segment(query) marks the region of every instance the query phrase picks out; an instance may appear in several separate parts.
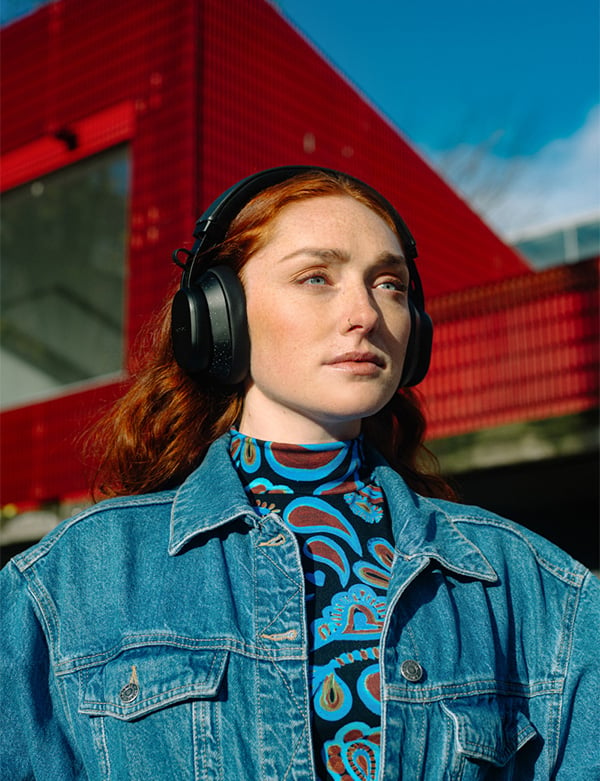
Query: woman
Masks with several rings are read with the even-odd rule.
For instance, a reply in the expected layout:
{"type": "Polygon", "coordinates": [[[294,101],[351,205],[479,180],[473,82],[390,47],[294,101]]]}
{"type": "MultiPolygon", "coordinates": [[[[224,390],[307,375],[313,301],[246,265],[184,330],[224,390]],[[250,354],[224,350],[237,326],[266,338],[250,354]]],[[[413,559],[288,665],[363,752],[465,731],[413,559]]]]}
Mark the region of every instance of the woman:
{"type": "Polygon", "coordinates": [[[427,464],[423,419],[411,390],[427,370],[432,331],[423,304],[412,236],[396,212],[379,194],[355,179],[324,169],[285,168],[260,173],[228,190],[200,219],[179,290],[148,347],[149,361],[122,402],[99,427],[107,447],[97,484],[111,498],[65,524],[2,571],[5,611],[2,638],[7,711],[2,758],[6,778],[175,779],[531,779],[599,777],[598,737],[590,719],[599,696],[597,667],[598,583],[582,566],[541,538],[484,510],[454,504],[451,489],[427,464]]]}

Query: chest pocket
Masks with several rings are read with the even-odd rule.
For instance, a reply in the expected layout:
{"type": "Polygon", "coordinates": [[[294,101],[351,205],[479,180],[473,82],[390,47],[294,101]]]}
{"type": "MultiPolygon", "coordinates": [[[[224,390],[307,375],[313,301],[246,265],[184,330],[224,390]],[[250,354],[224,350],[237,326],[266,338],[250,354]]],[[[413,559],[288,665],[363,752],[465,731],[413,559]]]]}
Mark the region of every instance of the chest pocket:
{"type": "Polygon", "coordinates": [[[204,649],[184,648],[166,644],[152,644],[128,649],[103,664],[79,673],[79,720],[76,724],[88,777],[105,781],[145,781],[149,778],[176,778],[180,781],[194,781],[199,778],[223,779],[221,765],[220,716],[221,701],[226,696],[228,652],[222,649],[204,649]]]}
{"type": "Polygon", "coordinates": [[[442,708],[449,720],[453,760],[450,764],[452,768],[450,778],[471,781],[485,778],[510,779],[529,776],[521,775],[529,764],[534,762],[539,749],[538,733],[517,701],[510,698],[481,698],[458,699],[441,703],[442,708]]]}
{"type": "Polygon", "coordinates": [[[120,720],[131,721],[168,706],[189,699],[216,698],[221,686],[226,666],[228,653],[222,650],[194,650],[153,645],[140,647],[126,651],[92,672],[85,686],[79,709],[79,713],[94,716],[111,716],[120,720]]]}

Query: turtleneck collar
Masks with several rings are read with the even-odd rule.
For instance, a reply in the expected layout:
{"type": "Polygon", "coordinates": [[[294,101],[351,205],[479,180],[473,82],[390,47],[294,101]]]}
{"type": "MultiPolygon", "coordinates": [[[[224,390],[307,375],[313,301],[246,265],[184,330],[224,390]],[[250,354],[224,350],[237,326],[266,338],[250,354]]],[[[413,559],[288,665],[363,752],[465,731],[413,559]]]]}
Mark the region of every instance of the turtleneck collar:
{"type": "Polygon", "coordinates": [[[246,487],[250,487],[252,493],[287,493],[291,488],[294,493],[319,495],[341,493],[361,489],[369,478],[369,471],[366,466],[362,436],[354,440],[300,445],[261,440],[243,434],[236,430],[231,430],[229,450],[235,467],[246,487]]]}

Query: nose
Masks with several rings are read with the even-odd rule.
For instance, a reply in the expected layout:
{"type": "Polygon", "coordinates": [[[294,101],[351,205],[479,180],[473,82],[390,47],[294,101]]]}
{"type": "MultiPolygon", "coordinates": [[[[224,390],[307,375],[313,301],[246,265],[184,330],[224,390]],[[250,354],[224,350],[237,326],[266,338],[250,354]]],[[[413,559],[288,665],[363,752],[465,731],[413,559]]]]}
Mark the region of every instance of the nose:
{"type": "Polygon", "coordinates": [[[353,288],[347,291],[344,301],[344,307],[342,324],[342,331],[347,332],[357,330],[361,330],[368,333],[374,330],[379,320],[380,314],[376,303],[373,298],[371,290],[363,284],[351,287],[353,288]]]}

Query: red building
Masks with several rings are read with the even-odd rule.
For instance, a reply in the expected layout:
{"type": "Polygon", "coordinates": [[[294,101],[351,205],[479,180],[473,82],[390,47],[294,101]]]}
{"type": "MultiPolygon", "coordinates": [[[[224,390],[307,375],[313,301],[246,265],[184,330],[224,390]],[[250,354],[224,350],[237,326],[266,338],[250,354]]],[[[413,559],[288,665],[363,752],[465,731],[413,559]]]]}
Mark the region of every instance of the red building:
{"type": "Polygon", "coordinates": [[[437,327],[432,372],[423,385],[434,439],[463,436],[484,428],[550,418],[585,415],[598,407],[597,262],[555,272],[534,273],[520,256],[496,237],[397,131],[354,90],[265,0],[157,0],[153,3],[58,0],[5,27],[1,33],[2,79],[1,163],[3,202],[1,484],[3,512],[24,530],[27,511],[50,508],[53,517],[86,495],[87,479],[76,440],[99,409],[118,396],[127,377],[127,358],[141,329],[178,277],[170,261],[171,250],[188,242],[196,217],[227,185],[256,170],[279,164],[314,164],[343,169],[375,185],[398,207],[418,240],[422,278],[437,327]]]}

